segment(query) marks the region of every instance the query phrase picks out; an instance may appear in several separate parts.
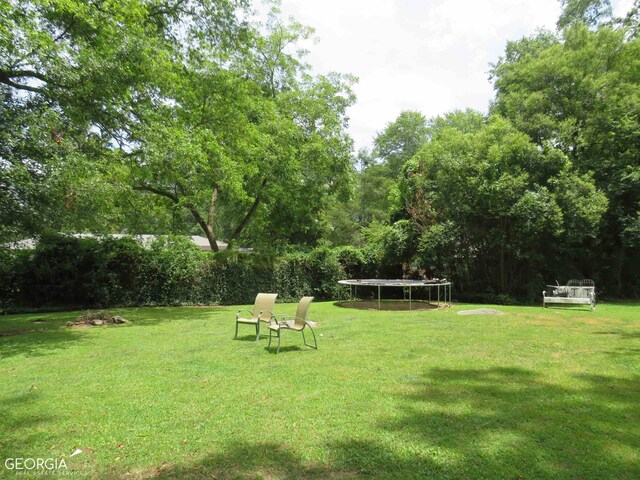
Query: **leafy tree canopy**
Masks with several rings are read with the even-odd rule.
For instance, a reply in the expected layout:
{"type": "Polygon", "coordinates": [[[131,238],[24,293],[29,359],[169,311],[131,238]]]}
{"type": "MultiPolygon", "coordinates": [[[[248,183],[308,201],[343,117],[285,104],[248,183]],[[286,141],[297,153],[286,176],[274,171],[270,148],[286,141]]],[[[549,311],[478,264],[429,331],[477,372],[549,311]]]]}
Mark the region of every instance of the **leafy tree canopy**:
{"type": "Polygon", "coordinates": [[[379,161],[387,165],[392,178],[399,178],[403,166],[405,162],[415,155],[420,148],[427,140],[427,127],[426,118],[421,113],[414,111],[402,111],[395,121],[388,123],[384,130],[376,135],[374,139],[374,144],[373,157],[379,161]]]}
{"type": "MultiPolygon", "coordinates": [[[[495,80],[496,96],[494,111],[510,119],[519,130],[527,133],[540,148],[555,147],[563,151],[580,173],[588,175],[592,174],[597,186],[605,192],[609,200],[600,259],[601,265],[609,265],[607,283],[617,282],[617,294],[622,294],[622,287],[633,284],[632,263],[626,260],[637,255],[635,228],[640,208],[640,77],[640,43],[630,22],[624,19],[600,24],[590,29],[591,22],[579,15],[574,15],[574,20],[556,34],[546,32],[509,43],[505,56],[493,67],[492,73],[495,80]]],[[[625,19],[633,18],[637,4],[625,19]]],[[[601,7],[605,4],[591,2],[587,5],[601,7]]],[[[567,9],[574,3],[568,2],[567,9]]]]}
{"type": "Polygon", "coordinates": [[[545,261],[543,251],[563,245],[567,247],[597,235],[599,224],[607,204],[605,196],[597,190],[589,176],[577,172],[567,157],[560,150],[550,146],[540,149],[507,120],[493,115],[479,124],[480,114],[473,112],[459,113],[433,121],[432,138],[406,166],[404,180],[401,184],[405,207],[417,232],[421,232],[420,254],[423,264],[431,270],[450,272],[454,274],[461,288],[484,289],[491,288],[496,292],[508,294],[521,293],[526,286],[527,276],[537,271],[545,261]]]}
{"type": "MultiPolygon", "coordinates": [[[[71,198],[55,218],[70,218],[70,206],[94,203],[85,213],[88,221],[98,212],[109,218],[105,229],[150,224],[131,220],[130,213],[113,217],[110,213],[119,203],[138,204],[131,192],[146,192],[149,216],[163,215],[151,205],[159,205],[184,224],[184,211],[209,239],[213,249],[221,236],[235,242],[244,236],[258,242],[268,234],[270,245],[274,239],[312,241],[318,236],[312,215],[326,205],[329,196],[349,189],[351,141],[346,134],[346,108],[355,100],[349,87],[353,79],[344,75],[311,76],[294,44],[310,35],[311,30],[296,23],[283,24],[275,8],[265,25],[252,23],[248,2],[197,0],[127,0],[83,2],[72,0],[14,2],[3,3],[1,14],[8,20],[0,35],[0,88],[5,100],[0,114],[12,121],[0,135],[10,136],[23,131],[24,143],[14,143],[2,153],[3,200],[14,208],[43,213],[48,200],[28,193],[41,190],[54,178],[61,177],[58,198],[71,198]],[[104,201],[86,201],[87,182],[102,185],[104,201]],[[44,151],[34,152],[33,144],[41,144],[44,151]],[[291,218],[300,226],[293,234],[291,218]]],[[[15,226],[24,231],[37,231],[37,221],[15,226]]],[[[77,214],[71,222],[77,229],[83,225],[77,214]]]]}

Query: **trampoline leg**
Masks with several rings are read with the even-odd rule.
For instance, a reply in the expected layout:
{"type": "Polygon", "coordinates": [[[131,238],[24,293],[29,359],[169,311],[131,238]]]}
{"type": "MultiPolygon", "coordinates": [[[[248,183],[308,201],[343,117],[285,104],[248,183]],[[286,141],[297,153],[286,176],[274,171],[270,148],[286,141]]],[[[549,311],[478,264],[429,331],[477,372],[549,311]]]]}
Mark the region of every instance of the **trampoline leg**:
{"type": "Polygon", "coordinates": [[[412,290],[410,285],[409,287],[409,300],[410,312],[412,309],[412,290]]]}

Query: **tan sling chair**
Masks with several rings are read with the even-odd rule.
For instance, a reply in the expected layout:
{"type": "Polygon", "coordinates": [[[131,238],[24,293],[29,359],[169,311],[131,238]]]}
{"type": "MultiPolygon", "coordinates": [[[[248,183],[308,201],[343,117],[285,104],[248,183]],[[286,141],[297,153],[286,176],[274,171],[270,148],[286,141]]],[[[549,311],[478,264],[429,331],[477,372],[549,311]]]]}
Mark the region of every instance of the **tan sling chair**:
{"type": "Polygon", "coordinates": [[[279,353],[280,348],[281,332],[284,330],[292,330],[302,332],[304,345],[312,348],[317,349],[317,339],[309,321],[307,321],[307,315],[310,303],[313,301],[314,297],[303,297],[298,304],[295,316],[274,315],[273,320],[268,324],[269,332],[269,347],[271,343],[272,332],[276,332],[278,340],[278,345],[276,353],[279,353]],[[304,331],[308,326],[312,333],[314,340],[314,345],[309,344],[307,343],[304,331]]]}
{"type": "Polygon", "coordinates": [[[259,293],[256,298],[252,313],[250,310],[238,310],[236,316],[235,339],[237,339],[238,333],[238,324],[247,324],[254,325],[256,330],[256,341],[259,339],[261,322],[269,323],[271,321],[273,314],[273,310],[277,294],[267,293],[259,293]],[[250,318],[240,317],[243,312],[252,314],[250,318]]]}

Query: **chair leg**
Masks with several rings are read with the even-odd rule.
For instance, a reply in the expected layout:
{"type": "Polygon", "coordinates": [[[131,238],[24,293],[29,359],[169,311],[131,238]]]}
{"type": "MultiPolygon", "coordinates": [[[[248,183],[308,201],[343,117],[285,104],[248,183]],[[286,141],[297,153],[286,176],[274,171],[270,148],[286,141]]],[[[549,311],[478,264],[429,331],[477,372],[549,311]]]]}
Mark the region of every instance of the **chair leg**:
{"type": "Polygon", "coordinates": [[[280,347],[281,333],[281,329],[278,329],[278,345],[276,353],[279,353],[280,347]]]}
{"type": "Polygon", "coordinates": [[[238,331],[238,322],[236,322],[235,329],[235,334],[234,339],[237,339],[238,331]]]}
{"type": "Polygon", "coordinates": [[[315,347],[309,344],[307,344],[306,339],[304,332],[304,328],[302,331],[303,339],[305,346],[307,346],[311,348],[318,349],[317,344],[317,342],[315,334],[312,328],[312,327],[309,326],[310,329],[312,333],[314,340],[315,347]]]}
{"type": "Polygon", "coordinates": [[[256,325],[256,341],[260,340],[259,339],[260,323],[260,321],[258,321],[256,325]]]}
{"type": "Polygon", "coordinates": [[[269,329],[269,339],[268,348],[269,348],[271,343],[272,337],[272,329],[269,329]]]}

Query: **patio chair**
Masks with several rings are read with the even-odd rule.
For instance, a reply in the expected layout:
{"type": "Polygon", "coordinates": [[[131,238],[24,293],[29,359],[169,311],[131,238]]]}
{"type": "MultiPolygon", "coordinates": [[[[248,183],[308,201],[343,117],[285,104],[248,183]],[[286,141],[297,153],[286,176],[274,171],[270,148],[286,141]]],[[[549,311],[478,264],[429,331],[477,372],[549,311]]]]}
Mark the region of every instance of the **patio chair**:
{"type": "Polygon", "coordinates": [[[278,345],[276,353],[280,352],[281,332],[284,330],[291,330],[298,331],[302,333],[304,345],[317,350],[317,342],[316,337],[310,322],[307,320],[307,316],[310,303],[313,301],[314,297],[307,297],[302,298],[298,304],[295,316],[274,315],[273,320],[268,324],[269,332],[269,342],[268,347],[270,347],[273,332],[277,333],[278,345]],[[311,330],[314,340],[314,346],[307,343],[304,330],[307,326],[311,330]]]}
{"type": "Polygon", "coordinates": [[[271,321],[273,314],[273,310],[277,294],[267,293],[259,293],[256,297],[253,311],[240,309],[236,315],[236,323],[234,339],[237,339],[238,333],[238,324],[249,324],[255,326],[256,334],[256,341],[259,339],[261,322],[269,323],[271,321]],[[249,318],[240,316],[243,312],[252,314],[249,318]]]}

